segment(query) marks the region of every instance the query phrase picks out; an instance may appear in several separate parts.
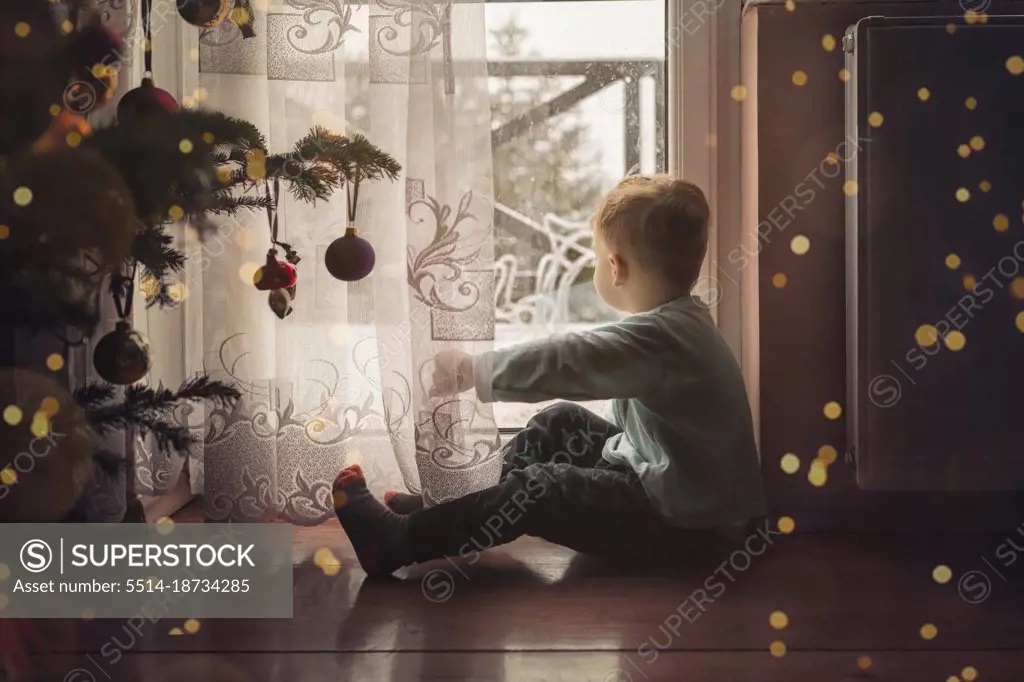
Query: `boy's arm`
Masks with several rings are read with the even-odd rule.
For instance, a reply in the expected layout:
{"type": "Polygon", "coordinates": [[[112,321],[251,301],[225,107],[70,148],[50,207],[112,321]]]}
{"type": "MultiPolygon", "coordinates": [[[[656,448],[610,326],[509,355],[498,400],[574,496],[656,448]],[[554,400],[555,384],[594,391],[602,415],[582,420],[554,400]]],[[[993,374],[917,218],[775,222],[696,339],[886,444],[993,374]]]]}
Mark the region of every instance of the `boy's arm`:
{"type": "Polygon", "coordinates": [[[664,358],[674,340],[651,316],[634,316],[623,321],[583,332],[560,334],[548,338],[482,354],[474,359],[473,374],[477,397],[483,402],[516,402],[533,403],[556,399],[581,401],[640,397],[659,385],[664,374],[664,358]]]}

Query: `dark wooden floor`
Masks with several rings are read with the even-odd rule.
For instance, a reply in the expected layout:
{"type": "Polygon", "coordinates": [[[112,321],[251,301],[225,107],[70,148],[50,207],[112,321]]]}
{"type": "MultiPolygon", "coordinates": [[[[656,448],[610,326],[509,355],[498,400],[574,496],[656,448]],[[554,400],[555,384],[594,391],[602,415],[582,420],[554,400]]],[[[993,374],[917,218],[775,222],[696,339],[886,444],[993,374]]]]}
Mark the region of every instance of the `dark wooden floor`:
{"type": "Polygon", "coordinates": [[[760,556],[734,557],[735,567],[718,568],[729,556],[709,557],[687,571],[623,571],[537,540],[525,539],[488,553],[476,564],[440,562],[418,567],[391,581],[366,581],[339,526],[330,525],[295,529],[295,614],[293,620],[205,620],[194,634],[170,634],[185,623],[164,621],[146,626],[141,637],[130,636],[120,621],[80,623],[73,643],[48,657],[49,679],[76,682],[113,680],[251,682],[471,680],[505,682],[555,680],[609,682],[723,681],[820,682],[828,680],[945,681],[950,679],[1020,682],[1024,677],[1024,561],[994,573],[995,551],[1006,537],[837,536],[781,535],[760,556]],[[125,654],[115,663],[98,652],[116,636],[125,654]],[[700,612],[689,597],[703,585],[714,597],[700,612]],[[953,578],[941,585],[932,576],[935,565],[950,566],[953,578]],[[777,630],[769,620],[775,610],[786,614],[786,627],[777,630]],[[326,547],[339,563],[325,570],[322,565],[326,547]],[[938,629],[932,640],[921,636],[926,623],[938,629]],[[786,645],[779,657],[769,651],[773,641],[786,645]]]}

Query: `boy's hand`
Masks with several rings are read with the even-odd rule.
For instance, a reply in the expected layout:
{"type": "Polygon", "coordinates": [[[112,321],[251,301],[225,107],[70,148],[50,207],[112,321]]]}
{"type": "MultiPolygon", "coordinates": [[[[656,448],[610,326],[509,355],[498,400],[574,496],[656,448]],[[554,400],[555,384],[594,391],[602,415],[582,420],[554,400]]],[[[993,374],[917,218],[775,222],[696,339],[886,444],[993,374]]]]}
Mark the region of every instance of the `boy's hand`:
{"type": "Polygon", "coordinates": [[[430,397],[442,397],[454,395],[468,390],[474,387],[473,356],[467,353],[456,350],[448,350],[435,355],[432,382],[433,384],[429,392],[430,397]]]}

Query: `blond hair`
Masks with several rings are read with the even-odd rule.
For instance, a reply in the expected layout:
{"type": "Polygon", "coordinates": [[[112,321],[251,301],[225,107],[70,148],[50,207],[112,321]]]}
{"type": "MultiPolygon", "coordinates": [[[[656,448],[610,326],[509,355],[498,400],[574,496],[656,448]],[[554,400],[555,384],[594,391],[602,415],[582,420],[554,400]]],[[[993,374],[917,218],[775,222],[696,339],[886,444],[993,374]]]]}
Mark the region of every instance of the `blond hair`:
{"type": "Polygon", "coordinates": [[[611,249],[635,260],[635,266],[653,270],[666,282],[688,292],[697,280],[707,249],[710,209],[703,191],[695,184],[667,175],[627,177],[603,197],[594,215],[596,227],[611,249]]]}

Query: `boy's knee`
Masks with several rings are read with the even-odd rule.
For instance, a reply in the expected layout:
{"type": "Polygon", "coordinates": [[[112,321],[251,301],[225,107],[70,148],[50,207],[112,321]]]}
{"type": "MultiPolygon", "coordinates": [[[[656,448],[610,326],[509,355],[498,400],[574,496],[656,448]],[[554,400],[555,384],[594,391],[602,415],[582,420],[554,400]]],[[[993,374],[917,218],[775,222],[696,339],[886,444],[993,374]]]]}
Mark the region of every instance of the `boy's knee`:
{"type": "Polygon", "coordinates": [[[507,480],[515,480],[517,488],[512,497],[518,501],[517,505],[527,509],[549,503],[557,496],[560,489],[560,482],[564,477],[564,470],[568,468],[566,464],[537,463],[509,473],[507,480]]]}

